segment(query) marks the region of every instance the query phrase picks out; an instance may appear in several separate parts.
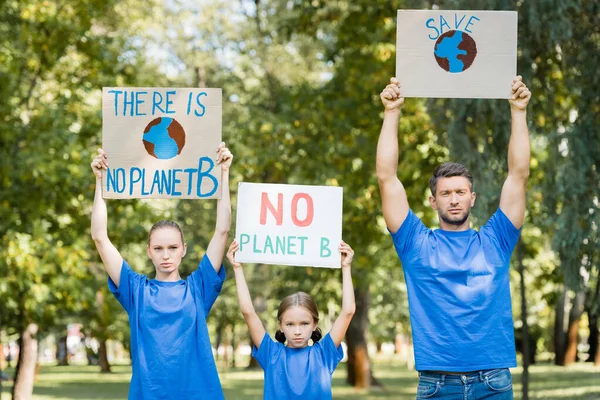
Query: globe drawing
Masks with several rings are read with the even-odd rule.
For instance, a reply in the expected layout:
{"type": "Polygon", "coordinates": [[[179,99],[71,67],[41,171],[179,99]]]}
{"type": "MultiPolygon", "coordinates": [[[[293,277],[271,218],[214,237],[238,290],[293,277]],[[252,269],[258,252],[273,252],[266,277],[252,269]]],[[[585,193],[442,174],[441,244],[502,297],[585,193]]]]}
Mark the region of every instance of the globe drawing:
{"type": "Polygon", "coordinates": [[[179,122],[173,118],[163,117],[158,117],[151,121],[146,127],[143,134],[143,144],[148,154],[158,159],[170,159],[180,154],[185,144],[185,133],[183,128],[179,122]]]}
{"type": "Polygon", "coordinates": [[[434,49],[434,56],[439,66],[446,71],[452,73],[458,73],[463,72],[471,66],[477,54],[477,49],[476,44],[472,37],[466,33],[458,30],[452,30],[440,35],[436,42],[434,49]]]}

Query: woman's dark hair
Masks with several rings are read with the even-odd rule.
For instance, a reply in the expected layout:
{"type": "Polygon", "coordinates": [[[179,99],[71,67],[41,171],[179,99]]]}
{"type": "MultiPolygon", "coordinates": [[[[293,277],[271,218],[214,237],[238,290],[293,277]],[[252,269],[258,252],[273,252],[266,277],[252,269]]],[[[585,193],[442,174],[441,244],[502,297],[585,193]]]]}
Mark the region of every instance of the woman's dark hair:
{"type": "Polygon", "coordinates": [[[433,197],[435,197],[436,193],[436,186],[439,178],[444,178],[457,176],[461,176],[467,178],[469,182],[471,191],[473,190],[473,177],[468,169],[463,165],[458,163],[450,162],[445,162],[440,165],[434,170],[429,182],[430,189],[433,197]]]}
{"type": "MultiPolygon", "coordinates": [[[[312,316],[314,323],[318,323],[319,319],[318,309],[316,303],[310,295],[304,292],[298,292],[286,297],[280,304],[277,315],[278,322],[281,322],[283,314],[289,309],[297,306],[306,309],[312,316]]],[[[315,344],[317,342],[322,338],[322,333],[321,329],[317,327],[312,333],[311,338],[315,344]]],[[[286,339],[284,333],[280,330],[276,330],[275,337],[278,342],[285,343],[286,339]]]]}
{"type": "Polygon", "coordinates": [[[182,229],[180,227],[176,222],[169,220],[162,220],[160,221],[159,221],[153,225],[149,232],[148,240],[148,244],[150,244],[150,240],[152,235],[154,231],[161,229],[167,228],[176,229],[180,234],[181,240],[183,245],[185,243],[184,241],[182,229]]]}

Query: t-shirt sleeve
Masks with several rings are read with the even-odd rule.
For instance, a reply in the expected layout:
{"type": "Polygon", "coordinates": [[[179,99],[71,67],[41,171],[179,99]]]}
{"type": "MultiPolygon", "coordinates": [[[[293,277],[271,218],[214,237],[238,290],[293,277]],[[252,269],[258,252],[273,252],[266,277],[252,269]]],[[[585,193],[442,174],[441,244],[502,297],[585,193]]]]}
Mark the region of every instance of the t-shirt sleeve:
{"type": "Polygon", "coordinates": [[[252,355],[257,361],[262,368],[266,371],[268,366],[271,363],[269,362],[271,355],[277,344],[266,332],[258,349],[254,344],[252,347],[252,355]]]}
{"type": "Polygon", "coordinates": [[[322,356],[324,364],[328,369],[330,374],[334,372],[336,368],[339,363],[343,358],[344,353],[341,344],[336,348],[334,343],[330,336],[329,332],[323,339],[315,344],[321,351],[322,356]]]}
{"type": "Polygon", "coordinates": [[[120,283],[118,288],[110,277],[108,277],[108,285],[109,289],[126,311],[129,314],[134,307],[135,301],[135,296],[138,290],[141,280],[146,277],[135,272],[134,272],[125,260],[123,260],[120,276],[120,283]]]}
{"type": "Polygon", "coordinates": [[[204,308],[205,316],[208,316],[211,308],[220,293],[226,275],[224,266],[222,264],[218,274],[215,270],[210,260],[207,255],[204,255],[197,269],[189,277],[196,292],[200,294],[204,308]]]}
{"type": "Polygon", "coordinates": [[[401,261],[405,260],[408,254],[414,247],[420,237],[425,234],[428,230],[419,218],[414,214],[412,210],[409,210],[408,215],[396,233],[391,233],[394,245],[401,261]]]}
{"type": "Polygon", "coordinates": [[[508,260],[511,255],[518,240],[521,230],[516,228],[510,220],[499,207],[498,209],[492,216],[484,226],[483,229],[488,233],[508,260]]]}

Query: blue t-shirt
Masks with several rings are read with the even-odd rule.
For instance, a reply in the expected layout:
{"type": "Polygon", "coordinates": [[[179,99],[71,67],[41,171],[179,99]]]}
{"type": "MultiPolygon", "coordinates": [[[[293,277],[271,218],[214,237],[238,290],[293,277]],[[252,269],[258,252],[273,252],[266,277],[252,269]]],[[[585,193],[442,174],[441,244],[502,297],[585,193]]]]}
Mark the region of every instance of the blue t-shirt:
{"type": "Polygon", "coordinates": [[[225,276],[225,270],[222,266],[217,275],[209,259],[206,255],[197,269],[187,279],[174,282],[163,282],[148,278],[133,271],[124,260],[122,265],[119,289],[109,277],[109,289],[128,313],[131,335],[132,376],[129,391],[129,399],[142,399],[146,400],[163,399],[212,400],[224,398],[216,368],[207,329],[206,318],[221,289],[225,276]]]}
{"type": "Polygon", "coordinates": [[[278,399],[295,400],[325,400],[332,399],[332,392],[331,388],[333,372],[343,357],[343,351],[341,345],[336,348],[334,343],[328,333],[323,339],[313,345],[299,349],[290,348],[279,342],[275,341],[266,333],[259,348],[253,346],[252,354],[264,371],[264,400],[278,399]]]}
{"type": "Polygon", "coordinates": [[[432,370],[462,372],[498,368],[516,367],[516,360],[510,289],[509,270],[510,258],[519,236],[520,232],[499,208],[479,232],[472,229],[458,232],[427,228],[411,210],[398,231],[391,236],[403,267],[407,287],[416,366],[417,371],[432,370]]]}

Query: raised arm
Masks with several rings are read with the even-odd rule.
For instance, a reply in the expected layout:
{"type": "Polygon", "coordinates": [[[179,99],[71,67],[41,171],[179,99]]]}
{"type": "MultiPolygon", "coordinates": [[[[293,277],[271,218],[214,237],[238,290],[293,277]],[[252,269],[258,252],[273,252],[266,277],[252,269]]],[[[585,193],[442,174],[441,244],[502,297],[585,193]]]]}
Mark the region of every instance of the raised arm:
{"type": "Polygon", "coordinates": [[[107,209],[105,201],[102,196],[102,169],[108,169],[108,163],[106,154],[102,149],[98,149],[98,154],[93,160],[91,164],[96,180],[95,195],[92,209],[91,224],[91,235],[103,263],[108,274],[118,288],[120,285],[120,276],[123,260],[119,252],[108,237],[107,226],[107,209]]]}
{"type": "Polygon", "coordinates": [[[523,82],[521,76],[517,76],[512,84],[512,89],[513,97],[509,100],[511,112],[511,134],[508,149],[508,176],[503,185],[500,201],[500,208],[507,216],[515,227],[519,228],[523,225],[525,213],[527,180],[529,175],[530,151],[529,133],[527,123],[526,109],[531,96],[531,92],[523,82]]]}
{"type": "Polygon", "coordinates": [[[233,267],[236,282],[237,294],[240,308],[250,332],[252,340],[256,347],[259,348],[265,334],[265,329],[254,308],[247,284],[245,278],[243,271],[242,264],[234,261],[235,254],[239,249],[239,244],[234,240],[231,244],[227,253],[227,257],[231,263],[233,267]]]}
{"type": "Polygon", "coordinates": [[[389,230],[394,233],[398,230],[408,215],[409,207],[405,190],[397,175],[399,153],[398,138],[398,125],[404,98],[400,96],[400,82],[395,78],[391,78],[390,82],[381,93],[380,97],[385,109],[383,123],[377,146],[376,165],[376,172],[382,199],[382,205],[385,222],[389,230]]]}
{"type": "Polygon", "coordinates": [[[233,157],[232,154],[222,141],[217,151],[217,157],[216,164],[221,166],[221,186],[222,190],[221,197],[217,204],[217,214],[215,231],[211,240],[208,245],[206,253],[213,266],[217,273],[220,270],[231,224],[231,208],[229,182],[229,172],[233,157]]]}
{"type": "Polygon", "coordinates": [[[338,347],[342,341],[345,335],[356,309],[354,291],[351,274],[351,265],[354,253],[353,249],[349,245],[342,241],[339,247],[342,257],[341,266],[342,264],[342,309],[340,314],[334,323],[330,331],[330,335],[336,347],[338,347]]]}

